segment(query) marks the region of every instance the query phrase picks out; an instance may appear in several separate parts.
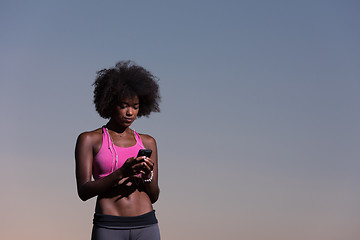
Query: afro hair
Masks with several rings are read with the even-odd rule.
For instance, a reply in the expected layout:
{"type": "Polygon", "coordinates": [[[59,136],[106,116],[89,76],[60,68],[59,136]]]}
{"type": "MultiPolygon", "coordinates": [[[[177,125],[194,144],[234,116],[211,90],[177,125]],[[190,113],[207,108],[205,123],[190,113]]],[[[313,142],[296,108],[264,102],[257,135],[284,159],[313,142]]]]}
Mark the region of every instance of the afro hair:
{"type": "Polygon", "coordinates": [[[159,106],[160,98],[158,82],[158,78],[154,76],[147,70],[131,61],[121,61],[116,64],[114,68],[104,69],[97,72],[97,78],[93,84],[94,88],[94,102],[96,110],[100,116],[106,119],[111,117],[116,106],[123,100],[128,97],[132,97],[137,96],[139,99],[139,108],[138,117],[144,116],[148,117],[151,112],[160,112],[159,106]]]}

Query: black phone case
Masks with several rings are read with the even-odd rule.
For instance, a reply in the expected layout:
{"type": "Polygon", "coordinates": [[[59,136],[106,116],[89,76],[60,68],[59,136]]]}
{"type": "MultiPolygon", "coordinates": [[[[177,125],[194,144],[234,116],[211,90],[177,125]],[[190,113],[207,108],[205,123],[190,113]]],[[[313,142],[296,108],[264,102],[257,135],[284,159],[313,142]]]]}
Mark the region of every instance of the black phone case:
{"type": "Polygon", "coordinates": [[[152,153],[152,150],[150,149],[140,149],[138,153],[137,157],[144,156],[148,157],[149,159],[152,153]]]}

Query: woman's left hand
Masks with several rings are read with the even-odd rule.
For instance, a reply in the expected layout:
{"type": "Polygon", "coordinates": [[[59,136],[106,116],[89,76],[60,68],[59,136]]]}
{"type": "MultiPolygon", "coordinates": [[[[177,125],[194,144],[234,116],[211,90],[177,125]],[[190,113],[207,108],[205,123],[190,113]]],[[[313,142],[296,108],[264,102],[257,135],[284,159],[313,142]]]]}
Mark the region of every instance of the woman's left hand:
{"type": "Polygon", "coordinates": [[[145,180],[150,178],[151,176],[151,172],[153,171],[154,165],[153,161],[149,158],[148,157],[144,157],[144,161],[141,164],[141,168],[140,172],[142,176],[142,179],[145,180]]]}

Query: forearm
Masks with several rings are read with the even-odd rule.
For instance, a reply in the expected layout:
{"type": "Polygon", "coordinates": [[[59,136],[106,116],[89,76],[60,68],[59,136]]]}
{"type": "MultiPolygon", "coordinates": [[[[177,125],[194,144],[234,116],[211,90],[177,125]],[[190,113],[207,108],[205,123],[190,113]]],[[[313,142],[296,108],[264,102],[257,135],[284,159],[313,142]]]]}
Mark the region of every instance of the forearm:
{"type": "Polygon", "coordinates": [[[91,181],[78,185],[78,194],[81,200],[85,201],[89,199],[105,192],[109,190],[115,186],[121,178],[123,178],[120,172],[116,171],[103,178],[93,181],[91,181]]]}
{"type": "Polygon", "coordinates": [[[144,185],[145,191],[148,195],[152,203],[154,203],[158,200],[159,196],[160,190],[157,183],[153,182],[149,183],[144,182],[144,185]]]}

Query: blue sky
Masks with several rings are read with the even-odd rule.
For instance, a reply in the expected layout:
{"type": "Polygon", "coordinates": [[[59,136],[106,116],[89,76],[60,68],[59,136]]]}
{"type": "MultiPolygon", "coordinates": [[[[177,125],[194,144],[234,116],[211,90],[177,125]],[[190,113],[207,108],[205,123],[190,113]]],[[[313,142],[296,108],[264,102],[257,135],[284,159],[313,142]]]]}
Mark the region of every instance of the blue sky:
{"type": "Polygon", "coordinates": [[[324,239],[359,239],[358,224],[360,220],[359,157],[360,116],[359,111],[359,68],[360,58],[359,3],[355,1],[280,1],[137,1],[1,1],[0,6],[0,56],[1,164],[0,186],[7,194],[1,201],[4,217],[0,225],[0,238],[61,239],[66,238],[89,239],[94,200],[84,203],[76,196],[73,153],[76,136],[81,132],[97,128],[107,122],[96,114],[92,101],[92,85],[97,70],[112,66],[119,60],[130,59],[145,67],[158,77],[162,96],[161,111],[138,121],[133,125],[137,131],[150,134],[157,139],[160,157],[160,200],[155,205],[164,239],[185,239],[190,232],[194,239],[324,239]],[[19,214],[29,223],[21,232],[16,229],[19,214]],[[48,227],[45,232],[39,225],[48,227]]]}

